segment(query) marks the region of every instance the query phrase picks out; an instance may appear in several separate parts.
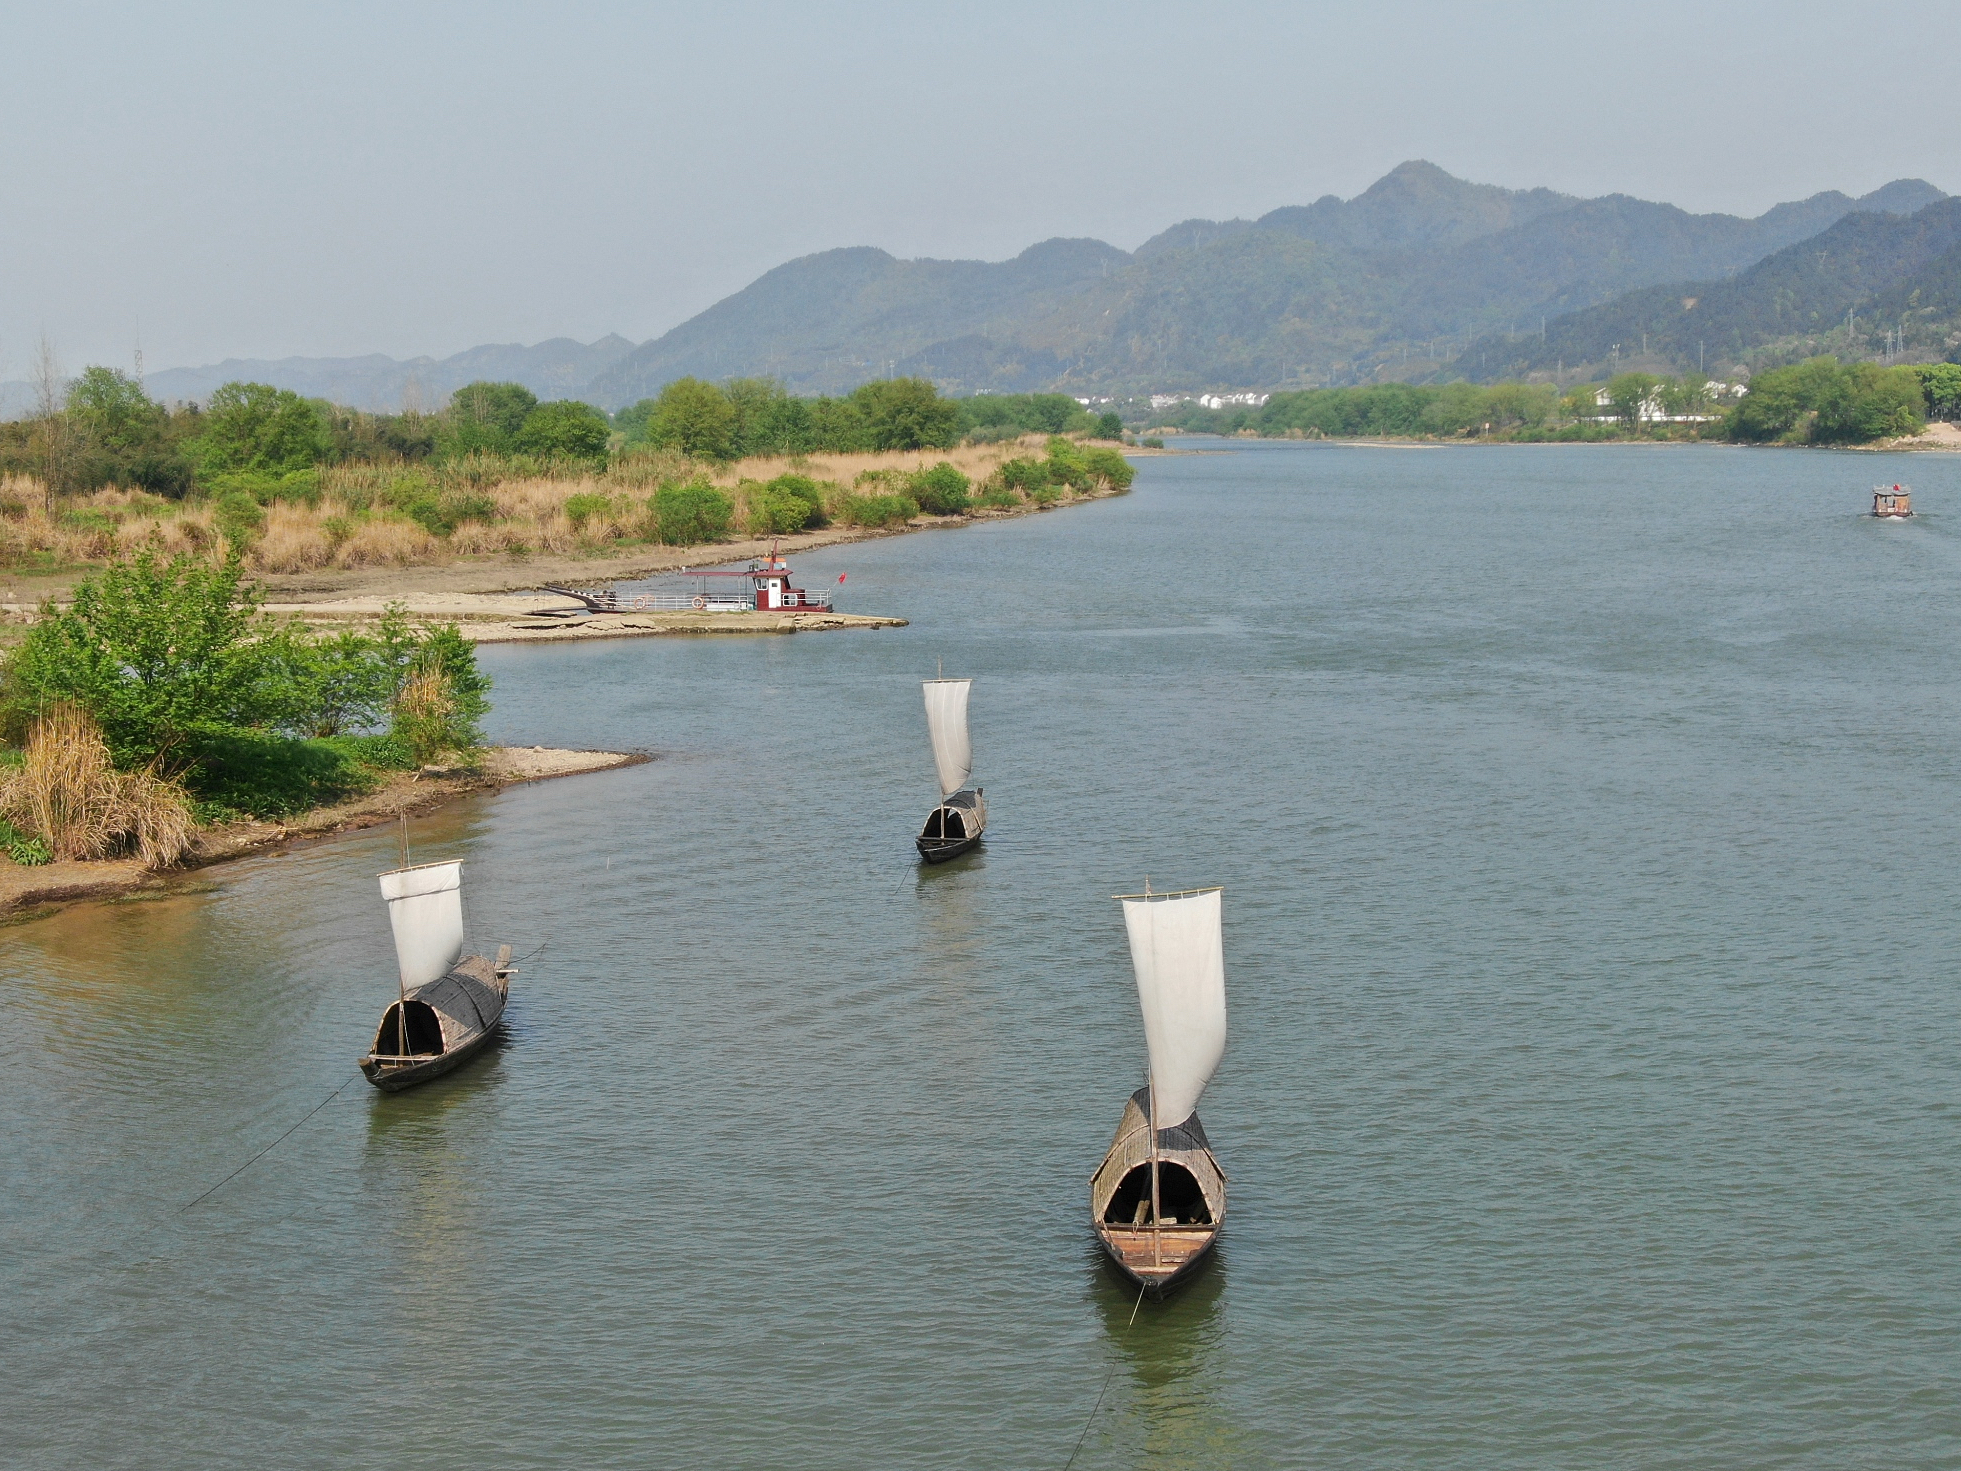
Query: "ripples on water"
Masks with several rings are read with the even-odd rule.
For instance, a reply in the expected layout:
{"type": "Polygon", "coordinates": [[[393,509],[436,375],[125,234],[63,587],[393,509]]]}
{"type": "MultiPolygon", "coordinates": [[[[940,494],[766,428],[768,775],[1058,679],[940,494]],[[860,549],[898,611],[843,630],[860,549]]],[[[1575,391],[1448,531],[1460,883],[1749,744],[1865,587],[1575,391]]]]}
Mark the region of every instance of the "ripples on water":
{"type": "Polygon", "coordinates": [[[1696,449],[1393,450],[1256,444],[1144,463],[1133,495],[1048,516],[829,550],[797,561],[813,587],[849,569],[848,606],[911,617],[897,632],[489,649],[499,740],[651,748],[652,765],[512,790],[418,824],[417,859],[465,858],[473,933],[526,950],[503,1047],[459,1076],[392,1098],[357,1084],[204,1204],[179,1209],[342,1083],[394,987],[374,873],[392,863],[393,833],[364,834],[208,873],[179,893],[8,927],[0,1043],[5,1311],[0,1438],[26,1466],[1061,1466],[1114,1367],[1078,1466],[1961,1465],[1961,1155],[1955,1144],[1956,575],[1961,569],[1961,461],[1696,449]],[[1142,1061],[1116,891],[1153,885],[1226,884],[1231,1044],[1203,1112],[1233,1186],[1228,1231],[1212,1269],[1169,1304],[1143,1304],[1103,1269],[1085,1224],[1086,1185],[1142,1061]],[[909,840],[934,796],[917,680],[973,673],[975,742],[993,824],[982,856],[922,871],[909,840]],[[1929,514],[1901,527],[1859,517],[1869,482],[1903,476],[1929,514]]]}

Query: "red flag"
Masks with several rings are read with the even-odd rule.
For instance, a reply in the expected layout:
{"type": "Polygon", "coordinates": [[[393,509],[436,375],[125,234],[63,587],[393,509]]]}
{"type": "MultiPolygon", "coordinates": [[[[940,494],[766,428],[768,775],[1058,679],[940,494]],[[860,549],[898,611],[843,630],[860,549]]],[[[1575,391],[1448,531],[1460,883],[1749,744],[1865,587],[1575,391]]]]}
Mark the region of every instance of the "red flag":
{"type": "Polygon", "coordinates": [[[841,572],[837,580],[840,584],[846,582],[846,574],[841,572]]]}

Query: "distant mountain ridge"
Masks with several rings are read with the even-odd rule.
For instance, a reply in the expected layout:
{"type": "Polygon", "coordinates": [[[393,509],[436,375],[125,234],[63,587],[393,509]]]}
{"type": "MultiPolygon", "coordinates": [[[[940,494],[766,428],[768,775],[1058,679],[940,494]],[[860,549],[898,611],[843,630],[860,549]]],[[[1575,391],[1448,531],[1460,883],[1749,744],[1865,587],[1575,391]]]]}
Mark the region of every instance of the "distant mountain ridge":
{"type": "Polygon", "coordinates": [[[887,370],[928,376],[953,392],[1060,389],[1085,393],[1362,381],[1386,369],[1436,370],[1492,329],[1562,315],[1662,281],[1733,274],[1859,210],[1910,212],[1948,196],[1921,180],[1900,180],[1857,200],[1835,191],[1775,207],[1755,219],[1697,214],[1620,195],[1591,199],[1463,182],[1426,161],[1405,162],[1357,197],[1277,210],[1256,221],[1185,220],[1128,254],[1096,241],[1050,241],[996,267],[972,262],[899,262],[881,252],[831,251],[790,262],[612,366],[591,387],[601,401],[625,402],[652,394],[673,377],[768,373],[799,392],[840,391],[887,370]]]}
{"type": "Polygon", "coordinates": [[[1907,214],[1858,212],[1846,215],[1818,234],[1790,244],[1729,279],[1677,281],[1629,293],[1605,304],[1558,318],[1547,325],[1544,336],[1480,340],[1451,367],[1454,373],[1481,379],[1522,376],[1558,367],[1606,364],[1618,348],[1623,361],[1636,355],[1637,344],[1656,365],[1732,363],[1766,344],[1797,341],[1826,351],[1822,338],[1845,325],[1848,313],[1880,331],[1908,320],[1932,331],[1944,321],[1961,328],[1961,198],[1948,198],[1907,214]]]}
{"type": "Polygon", "coordinates": [[[630,340],[611,334],[589,345],[561,337],[530,346],[507,344],[477,346],[440,360],[425,356],[403,361],[376,354],[352,358],[231,359],[208,367],[171,369],[148,374],[145,387],[159,401],[202,401],[226,381],[258,381],[369,411],[394,412],[406,406],[437,409],[457,387],[483,379],[520,382],[544,398],[578,397],[596,376],[635,349],[630,340]]]}
{"type": "MultiPolygon", "coordinates": [[[[450,357],[241,360],[150,374],[150,391],[166,399],[203,399],[222,382],[248,378],[374,410],[437,405],[455,388],[480,377],[521,382],[543,397],[578,397],[612,409],[651,395],[677,377],[774,376],[795,393],[840,392],[893,372],[929,376],[953,393],[1049,389],[1109,395],[1168,389],[1295,387],[1459,371],[1498,340],[1515,346],[1544,319],[1550,325],[1668,283],[1724,281],[1849,221],[1909,217],[1949,197],[1924,180],[1898,180],[1857,199],[1833,190],[1774,207],[1754,219],[1687,211],[1618,194],[1592,199],[1466,182],[1425,161],[1409,161],[1354,197],[1279,208],[1256,220],[1183,220],[1129,252],[1093,239],[1049,239],[1006,261],[903,260],[868,245],[831,250],[789,261],[653,341],[635,345],[620,337],[477,347],[450,357]]],[[[0,399],[25,400],[24,385],[0,385],[0,399]]]]}

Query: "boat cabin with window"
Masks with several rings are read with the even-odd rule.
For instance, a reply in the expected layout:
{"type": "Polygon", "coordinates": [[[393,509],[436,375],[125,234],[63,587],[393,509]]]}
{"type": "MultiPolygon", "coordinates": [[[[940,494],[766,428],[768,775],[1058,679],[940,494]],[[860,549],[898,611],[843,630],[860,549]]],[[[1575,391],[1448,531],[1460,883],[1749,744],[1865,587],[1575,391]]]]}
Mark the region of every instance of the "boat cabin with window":
{"type": "Polygon", "coordinates": [[[1872,516],[1882,519],[1904,519],[1913,515],[1910,489],[1894,483],[1891,487],[1874,487],[1872,516]]]}

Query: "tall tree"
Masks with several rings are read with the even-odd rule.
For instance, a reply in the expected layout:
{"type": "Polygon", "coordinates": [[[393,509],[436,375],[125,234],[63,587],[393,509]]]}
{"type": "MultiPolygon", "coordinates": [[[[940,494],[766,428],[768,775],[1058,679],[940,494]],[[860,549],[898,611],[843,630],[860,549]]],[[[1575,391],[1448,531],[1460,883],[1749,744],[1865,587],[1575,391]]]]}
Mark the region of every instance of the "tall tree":
{"type": "Polygon", "coordinates": [[[722,460],[732,456],[738,412],[722,389],[696,378],[686,377],[670,382],[661,389],[650,421],[648,437],[656,444],[674,448],[692,457],[722,460]]]}
{"type": "Polygon", "coordinates": [[[257,471],[278,473],[308,468],[326,451],[326,429],[315,406],[295,393],[266,384],[233,382],[216,389],[205,414],[198,447],[205,472],[257,471]]]}
{"type": "Polygon", "coordinates": [[[960,431],[960,409],[956,402],[941,397],[932,381],[918,378],[899,378],[864,384],[850,396],[864,415],[871,448],[881,450],[949,447],[957,441],[960,431]]]}

